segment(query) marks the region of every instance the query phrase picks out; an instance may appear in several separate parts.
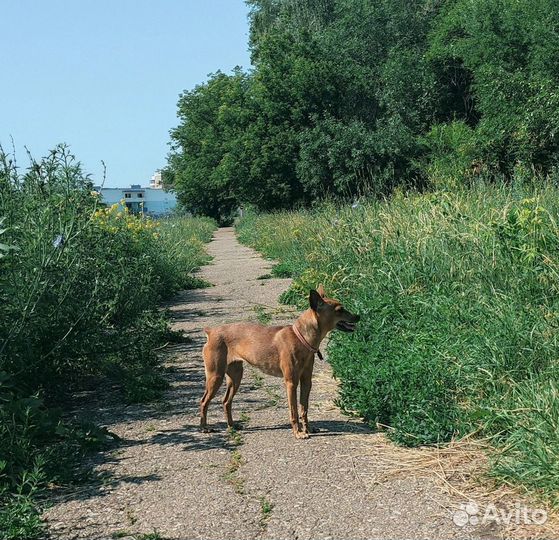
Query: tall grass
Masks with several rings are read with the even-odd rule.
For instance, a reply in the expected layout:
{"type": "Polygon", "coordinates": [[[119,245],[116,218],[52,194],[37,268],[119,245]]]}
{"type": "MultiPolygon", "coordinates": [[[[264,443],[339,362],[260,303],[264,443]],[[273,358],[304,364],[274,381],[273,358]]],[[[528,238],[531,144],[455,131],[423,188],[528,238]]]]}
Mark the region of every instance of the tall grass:
{"type": "Polygon", "coordinates": [[[158,397],[166,385],[155,350],[168,332],[165,318],[158,309],[158,302],[181,288],[193,286],[191,271],[208,260],[202,245],[211,238],[215,225],[211,219],[177,218],[160,223],[120,212],[116,206],[106,208],[92,189],[92,184],[68,149],[60,146],[39,162],[32,160],[28,168],[22,172],[11,157],[0,152],[0,505],[0,538],[33,537],[40,534],[40,522],[34,509],[33,494],[56,476],[63,445],[75,453],[76,445],[87,446],[104,440],[107,435],[93,426],[66,425],[60,407],[74,390],[101,384],[108,379],[119,384],[125,401],[142,401],[158,397]]]}
{"type": "Polygon", "coordinates": [[[468,191],[405,195],[399,194],[384,202],[367,201],[350,207],[327,204],[311,211],[246,216],[238,226],[239,239],[281,262],[295,278],[292,287],[284,295],[284,301],[305,305],[308,289],[321,283],[363,317],[355,335],[334,334],[329,346],[329,360],[341,381],[340,402],[347,410],[356,412],[372,425],[389,425],[389,435],[399,443],[410,445],[434,444],[474,431],[493,437],[497,448],[494,474],[554,497],[559,487],[557,468],[559,445],[558,357],[559,299],[559,191],[556,187],[481,186],[468,191]]]}

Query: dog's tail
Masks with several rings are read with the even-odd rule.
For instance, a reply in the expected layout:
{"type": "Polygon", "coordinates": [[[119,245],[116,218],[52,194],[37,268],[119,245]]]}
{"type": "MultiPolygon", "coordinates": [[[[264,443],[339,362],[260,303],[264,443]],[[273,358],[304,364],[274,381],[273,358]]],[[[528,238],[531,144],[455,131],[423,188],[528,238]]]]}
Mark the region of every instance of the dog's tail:
{"type": "Polygon", "coordinates": [[[209,344],[211,339],[212,339],[212,334],[215,342],[215,335],[213,335],[215,330],[214,328],[210,327],[204,327],[203,330],[206,336],[206,343],[204,346],[204,347],[209,344]]]}

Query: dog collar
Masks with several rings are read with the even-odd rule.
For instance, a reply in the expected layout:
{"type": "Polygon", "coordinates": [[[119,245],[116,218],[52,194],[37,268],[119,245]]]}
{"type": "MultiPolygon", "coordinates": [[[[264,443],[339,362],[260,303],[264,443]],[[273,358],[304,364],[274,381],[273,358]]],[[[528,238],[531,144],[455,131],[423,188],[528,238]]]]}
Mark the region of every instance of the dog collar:
{"type": "Polygon", "coordinates": [[[299,340],[304,346],[306,349],[315,354],[319,357],[320,360],[323,360],[323,356],[320,350],[317,348],[312,347],[303,336],[294,324],[293,323],[292,328],[295,334],[299,340]]]}

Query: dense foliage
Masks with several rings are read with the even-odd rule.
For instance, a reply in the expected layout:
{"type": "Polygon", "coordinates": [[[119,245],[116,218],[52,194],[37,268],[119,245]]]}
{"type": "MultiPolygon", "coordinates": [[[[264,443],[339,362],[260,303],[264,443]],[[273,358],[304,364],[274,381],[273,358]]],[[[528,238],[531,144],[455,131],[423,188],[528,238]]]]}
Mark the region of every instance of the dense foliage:
{"type": "Polygon", "coordinates": [[[413,446],[440,442],[474,431],[492,437],[497,449],[493,470],[500,477],[555,496],[558,492],[559,408],[557,352],[559,347],[559,190],[549,187],[536,189],[494,187],[406,196],[398,193],[385,202],[370,201],[353,207],[325,205],[311,211],[247,215],[238,228],[240,240],[281,261],[282,272],[289,270],[295,279],[283,300],[306,307],[308,290],[323,282],[325,289],[362,315],[356,334],[334,333],[328,347],[329,359],[341,384],[340,397],[343,407],[364,417],[374,427],[379,423],[390,427],[389,435],[398,442],[413,446]]]}
{"type": "Polygon", "coordinates": [[[30,498],[44,481],[53,479],[52,466],[61,460],[58,450],[65,440],[75,452],[76,441],[89,442],[106,437],[91,427],[68,426],[62,420],[60,407],[72,391],[99,383],[108,378],[119,384],[127,401],[140,401],[157,397],[166,386],[155,350],[167,333],[167,323],[157,308],[159,300],[180,288],[196,285],[189,273],[207,260],[202,243],[209,240],[215,225],[210,218],[177,218],[161,223],[129,214],[115,206],[107,208],[100,203],[90,181],[65,147],[60,147],[22,173],[8,155],[0,154],[0,505],[0,538],[31,538],[40,526],[30,498]]]}
{"type": "Polygon", "coordinates": [[[288,208],[297,203],[306,204],[329,195],[349,197],[364,193],[378,195],[390,192],[398,185],[451,187],[480,175],[501,182],[528,171],[548,174],[558,164],[557,127],[559,123],[559,37],[556,31],[559,5],[552,0],[377,0],[250,0],[250,44],[254,69],[246,73],[237,68],[230,76],[220,72],[181,96],[178,104],[179,126],[171,132],[173,147],[165,177],[190,209],[226,219],[237,205],[249,203],[261,209],[288,208]]]}

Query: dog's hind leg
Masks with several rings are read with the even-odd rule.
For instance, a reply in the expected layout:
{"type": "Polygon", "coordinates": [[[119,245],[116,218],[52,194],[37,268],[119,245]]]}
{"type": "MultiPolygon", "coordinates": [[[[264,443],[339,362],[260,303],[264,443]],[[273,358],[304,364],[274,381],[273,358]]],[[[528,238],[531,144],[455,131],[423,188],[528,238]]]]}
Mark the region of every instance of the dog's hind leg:
{"type": "Polygon", "coordinates": [[[227,423],[230,428],[234,426],[232,415],[232,402],[235,395],[239,388],[243,374],[243,365],[242,361],[237,361],[229,364],[226,371],[227,387],[226,393],[223,399],[223,405],[227,423]]]}
{"type": "Polygon", "coordinates": [[[205,367],[206,381],[205,391],[200,403],[200,426],[204,431],[208,431],[207,424],[207,411],[210,403],[222,384],[227,363],[226,355],[227,351],[225,346],[213,347],[209,340],[203,349],[203,355],[205,367]]]}

